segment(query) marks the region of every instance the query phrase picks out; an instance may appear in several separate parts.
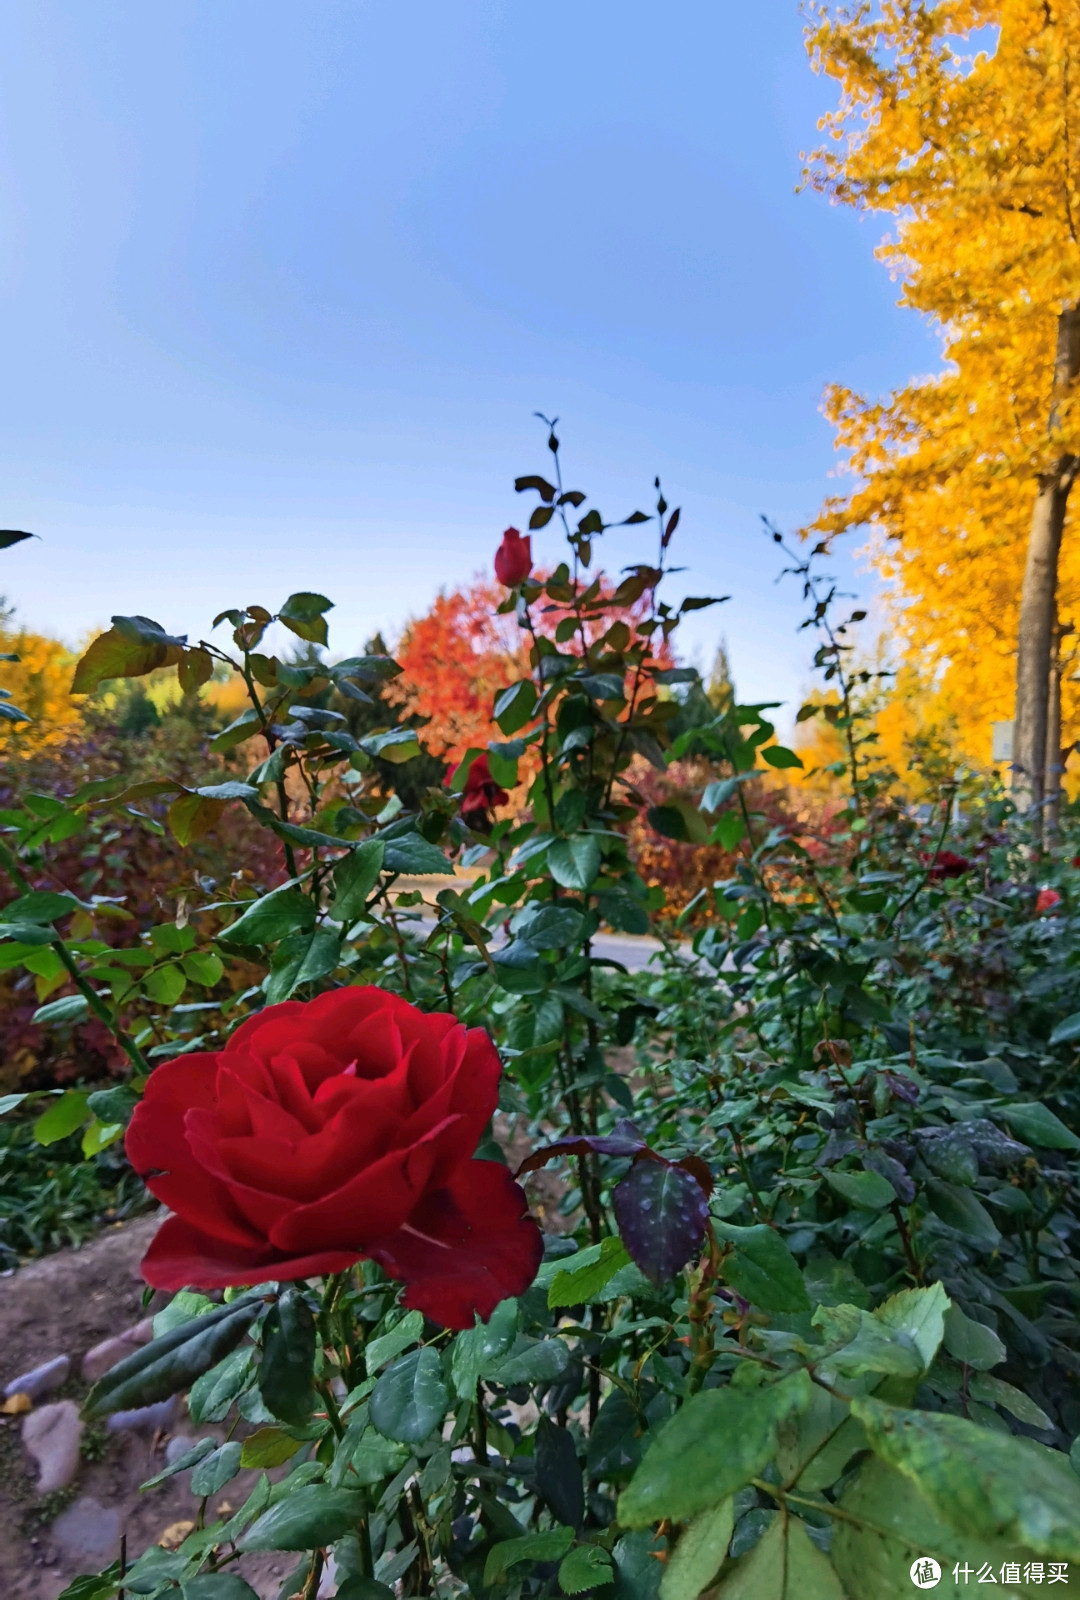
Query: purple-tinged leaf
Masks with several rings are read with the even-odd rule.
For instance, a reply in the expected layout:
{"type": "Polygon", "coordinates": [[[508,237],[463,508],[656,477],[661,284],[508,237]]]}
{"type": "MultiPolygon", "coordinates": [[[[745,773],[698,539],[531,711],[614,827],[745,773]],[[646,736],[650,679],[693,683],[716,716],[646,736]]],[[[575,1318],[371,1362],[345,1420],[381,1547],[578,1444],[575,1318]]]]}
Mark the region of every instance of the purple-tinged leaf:
{"type": "Polygon", "coordinates": [[[536,1170],[557,1156],[585,1155],[591,1153],[616,1157],[635,1156],[646,1149],[645,1141],[630,1120],[621,1119],[610,1135],[592,1135],[568,1136],[536,1150],[517,1169],[517,1176],[536,1170]]]}
{"type": "Polygon", "coordinates": [[[613,1204],[621,1236],[633,1260],[650,1280],[659,1285],[671,1279],[700,1248],[707,1219],[707,1198],[698,1179],[686,1170],[658,1159],[638,1160],[613,1192],[613,1204]]]}

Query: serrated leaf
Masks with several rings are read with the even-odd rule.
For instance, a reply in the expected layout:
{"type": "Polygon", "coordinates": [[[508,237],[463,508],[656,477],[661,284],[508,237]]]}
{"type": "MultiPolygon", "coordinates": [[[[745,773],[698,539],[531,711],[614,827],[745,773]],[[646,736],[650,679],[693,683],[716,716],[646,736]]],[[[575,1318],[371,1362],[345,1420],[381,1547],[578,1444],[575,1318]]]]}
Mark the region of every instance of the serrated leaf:
{"type": "Polygon", "coordinates": [[[370,1397],[370,1420],[384,1437],[404,1443],[418,1443],[428,1438],[441,1422],[449,1406],[449,1397],[443,1383],[441,1363],[433,1347],[427,1346],[410,1353],[397,1361],[381,1375],[370,1397]]]}
{"type": "Polygon", "coordinates": [[[612,1201],[620,1233],[633,1260],[654,1284],[663,1284],[681,1269],[700,1247],[708,1215],[707,1199],[698,1180],[685,1170],[661,1161],[638,1159],[614,1191],[612,1201]]]}
{"type": "Polygon", "coordinates": [[[1080,1150],[1080,1139],[1056,1115],[1040,1102],[1018,1104],[1008,1104],[1001,1109],[1000,1115],[1022,1139],[1042,1148],[1080,1150]]]}
{"type": "Polygon", "coordinates": [[[664,1569],[659,1588],[660,1600],[694,1600],[708,1586],[720,1567],[727,1552],[734,1526],[734,1500],[729,1496],[719,1505],[701,1512],[687,1524],[664,1569]]]}
{"type": "Polygon", "coordinates": [[[122,1360],[91,1387],[83,1406],[83,1416],[91,1418],[165,1399],[210,1371],[225,1355],[234,1350],[261,1309],[261,1300],[236,1301],[170,1331],[122,1360]]]}
{"type": "Polygon", "coordinates": [[[577,833],[567,839],[554,839],[548,848],[547,858],[550,874],[561,887],[585,893],[590,888],[600,870],[601,856],[599,840],[591,833],[577,833]]]}
{"type": "Polygon", "coordinates": [[[330,908],[330,916],[337,922],[347,927],[363,915],[367,898],[378,881],[384,862],[386,847],[382,839],[370,839],[361,843],[339,862],[334,869],[335,898],[330,908]]]}
{"type": "Polygon", "coordinates": [[[369,1341],[364,1350],[366,1367],[369,1375],[374,1375],[379,1368],[413,1344],[417,1343],[423,1335],[424,1319],[422,1312],[414,1310],[409,1312],[389,1331],[369,1341]]]}
{"type": "Polygon", "coordinates": [[[289,596],[277,614],[279,620],[299,637],[307,641],[325,645],[328,639],[327,626],[324,613],[333,607],[333,602],[320,594],[308,592],[299,592],[289,596]]]}
{"type": "Polygon", "coordinates": [[[228,1441],[209,1453],[195,1466],[190,1480],[192,1493],[198,1497],[206,1497],[216,1494],[234,1477],[241,1467],[242,1445],[240,1441],[228,1441]]]}
{"type": "Polygon", "coordinates": [[[794,1257],[780,1234],[766,1224],[740,1227],[717,1222],[714,1227],[718,1239],[734,1246],[733,1252],[725,1257],[722,1270],[725,1281],[745,1299],[767,1311],[792,1313],[810,1309],[810,1303],[803,1278],[794,1257]]]}
{"type": "Polygon", "coordinates": [[[273,1550],[307,1550],[330,1544],[355,1529],[367,1508],[366,1498],[362,1492],[313,1483],[290,1491],[285,1498],[265,1511],[237,1543],[241,1551],[273,1550]]]}
{"type": "Polygon", "coordinates": [[[517,1333],[518,1304],[516,1299],[506,1299],[497,1306],[486,1324],[478,1321],[473,1328],[458,1334],[453,1343],[451,1361],[451,1376],[455,1391],[460,1399],[474,1400],[477,1383],[491,1372],[513,1347],[517,1333]]]}
{"type": "Polygon", "coordinates": [[[1052,1031],[1049,1040],[1050,1046],[1080,1040],[1080,1012],[1076,1012],[1059,1022],[1052,1031]]]}
{"type": "Polygon", "coordinates": [[[796,1517],[782,1517],[778,1514],[773,1517],[757,1545],[739,1561],[715,1592],[716,1600],[845,1600],[844,1589],[832,1563],[812,1541],[803,1522],[796,1517]]]}
{"type": "Polygon", "coordinates": [[[241,1465],[246,1468],[271,1468],[282,1464],[303,1448],[303,1442],[279,1428],[268,1425],[259,1428],[242,1441],[241,1465]]]}
{"type": "Polygon", "coordinates": [[[871,1210],[879,1210],[892,1204],[896,1199],[896,1193],[892,1185],[878,1173],[871,1171],[828,1171],[826,1175],[827,1182],[832,1189],[850,1204],[856,1207],[871,1210]]]}
{"type": "Polygon", "coordinates": [[[775,1384],[748,1391],[729,1387],[698,1393],[660,1430],[618,1503],[619,1521],[626,1527],[644,1527],[665,1517],[683,1521],[740,1490],[767,1465],[775,1453],[779,1422],[809,1406],[813,1389],[807,1372],[801,1370],[775,1384]]]}
{"type": "Polygon", "coordinates": [[[87,1120],[89,1092],[80,1090],[66,1092],[49,1106],[34,1123],[33,1136],[36,1143],[43,1146],[48,1146],[68,1136],[87,1120]]]}
{"type": "Polygon", "coordinates": [[[314,926],[316,914],[312,900],[294,885],[285,885],[266,894],[249,904],[236,921],[222,932],[230,942],[246,945],[257,946],[275,942],[297,931],[307,931],[314,926]]]}
{"type": "Polygon", "coordinates": [[[409,876],[448,875],[452,874],[452,865],[440,849],[417,833],[410,832],[386,841],[384,867],[385,871],[409,876]]]}
{"type": "Polygon", "coordinates": [[[561,1562],[558,1572],[558,1583],[564,1594],[573,1595],[586,1592],[610,1582],[613,1576],[611,1556],[601,1547],[594,1544],[583,1544],[572,1549],[561,1562]]]}
{"type": "Polygon", "coordinates": [[[953,1528],[975,1540],[1002,1540],[1023,1546],[1040,1556],[1069,1560],[1080,1560],[1080,1483],[1064,1455],[1027,1440],[980,1427],[966,1419],[941,1413],[902,1410],[867,1397],[852,1400],[852,1413],[863,1423],[875,1455],[910,1478],[936,1513],[953,1528]]]}
{"type": "Polygon", "coordinates": [[[500,1582],[511,1569],[522,1561],[556,1561],[565,1556],[574,1540],[574,1530],[567,1527],[558,1527],[497,1543],[488,1551],[484,1569],[483,1581],[485,1588],[500,1582]]]}
{"type": "Polygon", "coordinates": [[[945,1331],[945,1320],[951,1304],[942,1284],[936,1282],[928,1287],[903,1290],[888,1298],[874,1313],[875,1318],[887,1327],[908,1336],[921,1356],[924,1371],[929,1370],[940,1347],[945,1331]]]}
{"type": "Polygon", "coordinates": [[[954,1358],[978,1371],[989,1369],[1005,1360],[1007,1353],[1006,1346],[995,1331],[984,1323],[968,1317],[956,1304],[951,1303],[944,1321],[944,1341],[946,1349],[954,1358]]]}
{"type": "Polygon", "coordinates": [[[595,1252],[595,1258],[575,1266],[571,1257],[571,1265],[557,1273],[548,1290],[547,1306],[552,1309],[589,1303],[631,1259],[622,1240],[616,1237],[610,1237],[603,1240],[595,1252]]]}
{"type": "Polygon", "coordinates": [[[268,1409],[282,1421],[299,1427],[307,1423],[315,1406],[315,1395],[313,1375],[316,1350],[316,1331],[314,1317],[302,1293],[294,1288],[287,1288],[267,1314],[263,1326],[263,1354],[259,1369],[259,1390],[268,1409]]]}

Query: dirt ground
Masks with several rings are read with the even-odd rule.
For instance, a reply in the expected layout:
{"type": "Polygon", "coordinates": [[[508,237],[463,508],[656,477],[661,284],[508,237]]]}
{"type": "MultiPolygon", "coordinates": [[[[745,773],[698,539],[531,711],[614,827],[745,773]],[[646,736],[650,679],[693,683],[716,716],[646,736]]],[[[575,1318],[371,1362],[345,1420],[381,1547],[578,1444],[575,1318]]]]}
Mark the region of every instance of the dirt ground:
{"type": "MultiPolygon", "coordinates": [[[[41,1502],[36,1495],[36,1470],[20,1444],[20,1417],[0,1417],[0,1597],[4,1600],[54,1600],[77,1573],[99,1569],[96,1563],[70,1558],[51,1531],[55,1515],[77,1499],[88,1496],[119,1513],[131,1561],[172,1525],[195,1518],[198,1503],[179,1476],[171,1478],[157,1488],[140,1495],[139,1484],[165,1466],[165,1447],[171,1434],[106,1436],[103,1429],[94,1429],[93,1442],[108,1446],[102,1460],[84,1460],[72,1488],[41,1502]]],[[[63,1251],[27,1265],[0,1281],[0,1389],[13,1377],[60,1353],[72,1357],[72,1375],[63,1387],[41,1397],[40,1406],[63,1397],[79,1401],[87,1388],[79,1375],[83,1354],[99,1341],[124,1331],[145,1315],[138,1264],[159,1220],[146,1217],[108,1231],[78,1251],[63,1251]]],[[[237,1566],[263,1600],[274,1600],[284,1576],[294,1568],[299,1557],[283,1553],[248,1557],[237,1566]]],[[[225,1487],[222,1497],[238,1508],[258,1475],[245,1471],[225,1487]]],[[[223,1432],[211,1426],[194,1427],[181,1404],[171,1432],[204,1436],[223,1432]]],[[[150,1309],[158,1310],[168,1297],[157,1295],[150,1309]]]]}

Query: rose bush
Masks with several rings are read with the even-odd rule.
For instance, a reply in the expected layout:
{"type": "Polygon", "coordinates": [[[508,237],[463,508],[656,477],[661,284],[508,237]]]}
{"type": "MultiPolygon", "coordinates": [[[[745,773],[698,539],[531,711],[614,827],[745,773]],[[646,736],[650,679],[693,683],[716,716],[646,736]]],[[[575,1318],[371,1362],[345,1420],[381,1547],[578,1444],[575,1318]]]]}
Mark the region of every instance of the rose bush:
{"type": "Polygon", "coordinates": [[[311,1001],[273,1005],[240,1026],[220,1052],[179,1056],[155,1069],[126,1134],[128,1158],[154,1194],[173,1212],[156,1235],[142,1266],[147,1282],[161,1289],[210,1288],[339,1272],[366,1256],[407,1284],[404,1302],[449,1327],[472,1327],[475,1312],[486,1318],[501,1299],[521,1293],[533,1280],[543,1251],[538,1227],[527,1214],[524,1193],[501,1164],[472,1157],[495,1106],[501,1062],[483,1029],[466,1029],[450,1014],[429,1015],[384,989],[355,986],[328,991],[311,1001]]]}

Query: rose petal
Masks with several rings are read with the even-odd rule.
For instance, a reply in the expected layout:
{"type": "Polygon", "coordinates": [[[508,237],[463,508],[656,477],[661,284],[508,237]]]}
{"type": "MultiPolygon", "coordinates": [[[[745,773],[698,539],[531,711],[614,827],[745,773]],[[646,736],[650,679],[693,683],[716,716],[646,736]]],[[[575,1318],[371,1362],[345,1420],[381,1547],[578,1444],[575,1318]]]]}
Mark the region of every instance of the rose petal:
{"type": "Polygon", "coordinates": [[[365,1252],[394,1277],[406,1282],[403,1304],[450,1328],[472,1328],[475,1314],[486,1320],[500,1300],[523,1293],[533,1282],[544,1252],[540,1229],[528,1213],[525,1193],[501,1164],[474,1159],[456,1174],[445,1189],[428,1194],[399,1231],[368,1244],[365,1252]]]}
{"type": "Polygon", "coordinates": [[[142,1277],[153,1288],[169,1291],[191,1288],[206,1290],[253,1284],[269,1280],[290,1280],[342,1271],[360,1259],[356,1251],[326,1250],[292,1258],[268,1248],[245,1250],[206,1233],[177,1216],[168,1217],[154,1237],[141,1264],[142,1277]]]}

